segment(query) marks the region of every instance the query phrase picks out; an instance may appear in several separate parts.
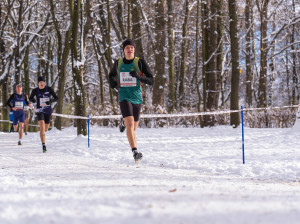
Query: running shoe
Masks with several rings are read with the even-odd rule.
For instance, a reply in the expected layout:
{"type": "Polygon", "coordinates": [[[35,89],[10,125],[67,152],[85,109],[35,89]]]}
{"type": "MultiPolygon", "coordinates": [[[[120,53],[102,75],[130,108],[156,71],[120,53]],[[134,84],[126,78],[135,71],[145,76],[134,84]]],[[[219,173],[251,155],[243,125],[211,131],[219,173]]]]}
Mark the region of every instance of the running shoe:
{"type": "Polygon", "coordinates": [[[126,128],[125,123],[124,125],[124,120],[122,117],[120,123],[119,128],[120,132],[124,132],[126,128]]]}

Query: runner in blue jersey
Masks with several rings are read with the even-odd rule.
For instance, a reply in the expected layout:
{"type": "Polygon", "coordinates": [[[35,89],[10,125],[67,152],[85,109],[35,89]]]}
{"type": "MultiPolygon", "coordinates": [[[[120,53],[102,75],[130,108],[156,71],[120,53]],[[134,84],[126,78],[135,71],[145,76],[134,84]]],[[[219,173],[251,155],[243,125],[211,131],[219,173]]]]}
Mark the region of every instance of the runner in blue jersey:
{"type": "MultiPolygon", "coordinates": [[[[137,151],[137,144],[135,132],[138,126],[141,108],[141,105],[143,101],[142,92],[142,85],[145,84],[153,85],[153,75],[148,66],[145,60],[135,57],[135,44],[133,40],[127,38],[122,44],[123,49],[125,56],[124,58],[121,58],[114,63],[114,66],[111,70],[109,74],[110,88],[118,88],[119,98],[119,102],[122,115],[124,119],[124,123],[126,128],[126,132],[130,147],[131,147],[135,161],[138,163],[143,157],[142,153],[137,151]]],[[[120,131],[124,130],[121,125],[120,131]]]]}
{"type": "Polygon", "coordinates": [[[50,124],[52,111],[51,104],[52,103],[57,101],[57,96],[51,87],[45,85],[45,81],[43,77],[39,76],[41,77],[38,77],[38,87],[32,90],[32,91],[30,95],[29,100],[34,103],[36,102],[37,104],[36,109],[36,113],[38,120],[38,121],[40,128],[40,138],[42,143],[43,153],[47,152],[46,146],[45,143],[45,132],[47,132],[50,124]]]}
{"type": "Polygon", "coordinates": [[[22,145],[23,128],[24,124],[25,117],[24,108],[24,102],[26,102],[29,106],[29,103],[25,96],[22,92],[22,85],[20,84],[19,83],[16,87],[16,93],[12,94],[6,103],[6,105],[12,109],[13,111],[13,121],[14,131],[16,132],[18,128],[18,123],[19,125],[19,138],[18,145],[22,145]]]}

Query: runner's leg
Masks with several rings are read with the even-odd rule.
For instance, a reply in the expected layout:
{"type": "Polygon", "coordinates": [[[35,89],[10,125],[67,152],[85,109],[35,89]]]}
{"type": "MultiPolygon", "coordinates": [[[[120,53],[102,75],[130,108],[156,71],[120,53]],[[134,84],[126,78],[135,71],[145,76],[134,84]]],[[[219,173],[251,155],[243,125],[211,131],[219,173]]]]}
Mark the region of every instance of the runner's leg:
{"type": "Polygon", "coordinates": [[[49,128],[51,117],[51,115],[46,114],[44,115],[45,119],[45,132],[47,132],[49,128]]]}
{"type": "Polygon", "coordinates": [[[28,111],[25,117],[25,123],[24,121],[25,127],[25,132],[27,133],[28,132],[29,122],[30,116],[30,112],[28,111]]]}
{"type": "Polygon", "coordinates": [[[23,122],[19,122],[19,139],[21,140],[23,135],[23,131],[24,123],[23,122]]]}
{"type": "Polygon", "coordinates": [[[45,132],[47,132],[49,128],[49,125],[51,124],[45,124],[45,132]]]}
{"type": "Polygon", "coordinates": [[[18,127],[19,117],[19,112],[17,111],[13,111],[13,122],[14,132],[16,132],[18,127]]]}
{"type": "Polygon", "coordinates": [[[42,143],[45,143],[45,121],[44,120],[40,120],[38,121],[40,128],[40,138],[42,143]]]}
{"type": "Polygon", "coordinates": [[[127,116],[129,117],[125,117],[124,120],[126,128],[126,132],[130,147],[133,148],[137,148],[136,139],[134,131],[134,117],[132,116],[127,116]]]}

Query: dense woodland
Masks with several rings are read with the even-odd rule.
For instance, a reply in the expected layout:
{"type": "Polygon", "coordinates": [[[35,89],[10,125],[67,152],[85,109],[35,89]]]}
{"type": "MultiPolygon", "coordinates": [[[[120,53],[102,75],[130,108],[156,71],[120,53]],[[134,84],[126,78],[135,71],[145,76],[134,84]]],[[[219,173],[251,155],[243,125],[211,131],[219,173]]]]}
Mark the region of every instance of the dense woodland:
{"type": "MultiPolygon", "coordinates": [[[[276,106],[299,105],[300,41],[300,0],[294,0],[71,0],[0,0],[0,66],[1,120],[8,120],[8,111],[4,105],[9,96],[13,93],[17,83],[22,83],[26,95],[37,86],[37,76],[46,77],[46,84],[54,88],[59,98],[58,102],[53,106],[56,113],[83,116],[90,114],[97,115],[120,114],[117,99],[117,93],[108,86],[108,74],[115,60],[123,56],[121,44],[127,37],[136,41],[136,56],[145,59],[155,76],[154,86],[143,86],[144,103],[142,113],[174,113],[212,111],[228,109],[237,110],[242,105],[247,108],[254,107],[262,108],[276,106]]],[[[283,127],[291,125],[295,114],[295,109],[271,110],[248,113],[245,121],[249,126],[268,127],[283,127]]],[[[217,116],[205,116],[186,119],[155,119],[155,126],[174,125],[182,124],[187,125],[212,126],[218,124],[229,124],[236,128],[240,123],[240,113],[233,113],[229,115],[217,116]]],[[[86,120],[78,120],[74,121],[78,134],[86,134],[86,120]]],[[[54,126],[60,130],[68,122],[60,117],[55,117],[54,126]]],[[[94,120],[101,125],[118,125],[116,120],[94,120]]],[[[8,123],[1,123],[1,130],[8,131],[8,123]]],[[[143,120],[140,125],[153,126],[149,120],[143,120]]]]}

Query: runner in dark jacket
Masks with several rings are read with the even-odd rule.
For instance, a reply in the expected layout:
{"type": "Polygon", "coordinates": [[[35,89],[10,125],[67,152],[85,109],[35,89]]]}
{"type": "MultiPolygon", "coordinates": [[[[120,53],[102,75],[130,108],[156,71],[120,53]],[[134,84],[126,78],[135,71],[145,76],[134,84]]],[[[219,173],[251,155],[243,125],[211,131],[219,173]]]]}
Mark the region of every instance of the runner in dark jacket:
{"type": "Polygon", "coordinates": [[[16,87],[16,93],[12,94],[9,98],[6,103],[6,106],[10,107],[13,112],[13,124],[14,130],[16,133],[19,123],[19,138],[18,145],[22,145],[23,128],[24,124],[25,117],[24,108],[24,101],[28,106],[29,104],[29,103],[26,97],[22,92],[22,86],[23,85],[19,84],[16,87]]]}
{"type": "Polygon", "coordinates": [[[29,100],[34,103],[36,102],[37,104],[36,109],[36,113],[40,127],[40,137],[42,144],[43,152],[47,151],[45,143],[45,132],[47,132],[50,124],[52,111],[51,104],[52,103],[57,101],[57,96],[51,87],[45,85],[45,81],[43,77],[38,77],[38,87],[32,90],[31,94],[30,95],[29,100]]]}

